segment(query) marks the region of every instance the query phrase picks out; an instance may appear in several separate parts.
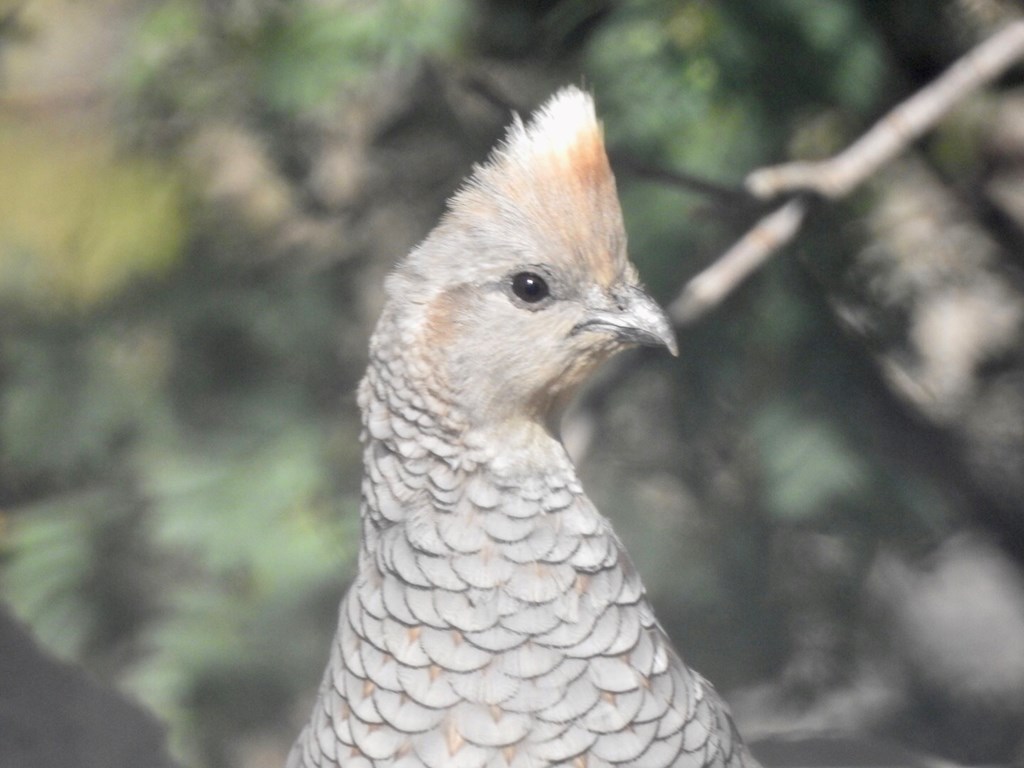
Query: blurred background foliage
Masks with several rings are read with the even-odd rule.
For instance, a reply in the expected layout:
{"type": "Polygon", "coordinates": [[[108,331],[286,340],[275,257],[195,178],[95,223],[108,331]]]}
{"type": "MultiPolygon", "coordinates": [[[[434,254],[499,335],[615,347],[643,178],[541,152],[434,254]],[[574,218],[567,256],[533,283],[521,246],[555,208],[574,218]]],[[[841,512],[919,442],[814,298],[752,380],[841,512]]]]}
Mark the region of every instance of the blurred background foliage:
{"type": "MultiPolygon", "coordinates": [[[[695,192],[655,177],[650,168],[695,174],[730,188],[761,164],[829,155],[1022,8],[1011,0],[778,0],[533,0],[0,0],[0,599],[48,648],[147,705],[167,724],[173,756],[185,766],[278,766],[307,713],[357,546],[359,457],[354,397],[386,270],[428,231],[466,171],[485,156],[515,108],[527,111],[564,82],[584,83],[595,92],[617,169],[634,258],[651,289],[665,301],[745,230],[758,212],[739,195],[695,192]]],[[[796,245],[683,336],[680,361],[652,355],[610,365],[565,420],[565,438],[599,507],[612,517],[643,573],[662,620],[688,660],[728,693],[747,735],[795,728],[863,730],[970,764],[1024,760],[1024,113],[1021,69],[974,98],[846,205],[820,209],[796,245]]]]}

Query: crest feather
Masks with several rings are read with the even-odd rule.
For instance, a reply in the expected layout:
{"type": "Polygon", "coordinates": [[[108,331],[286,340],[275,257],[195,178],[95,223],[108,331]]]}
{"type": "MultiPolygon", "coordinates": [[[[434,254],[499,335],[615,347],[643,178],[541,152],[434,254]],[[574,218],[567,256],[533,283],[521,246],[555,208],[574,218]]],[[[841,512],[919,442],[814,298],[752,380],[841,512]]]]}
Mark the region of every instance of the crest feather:
{"type": "Polygon", "coordinates": [[[603,137],[592,97],[576,87],[568,87],[559,91],[542,106],[531,120],[528,127],[517,117],[506,136],[503,145],[496,153],[495,160],[504,157],[524,162],[547,156],[560,156],[570,160],[582,151],[590,151],[604,155],[603,137]]]}
{"type": "Polygon", "coordinates": [[[476,167],[466,185],[450,202],[450,216],[478,231],[486,227],[495,236],[495,245],[526,246],[537,253],[538,260],[549,259],[555,264],[608,284],[619,278],[628,267],[622,218],[614,181],[591,95],[571,85],[557,92],[525,123],[517,116],[500,144],[485,163],[476,167]]]}

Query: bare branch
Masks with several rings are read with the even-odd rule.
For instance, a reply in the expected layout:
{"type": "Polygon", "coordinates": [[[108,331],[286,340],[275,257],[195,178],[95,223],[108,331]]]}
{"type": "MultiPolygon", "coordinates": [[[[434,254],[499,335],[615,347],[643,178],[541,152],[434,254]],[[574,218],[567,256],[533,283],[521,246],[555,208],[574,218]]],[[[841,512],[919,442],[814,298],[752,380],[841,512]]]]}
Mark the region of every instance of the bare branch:
{"type": "MultiPolygon", "coordinates": [[[[848,194],[883,165],[907,149],[911,143],[937,124],[963,98],[996,78],[1024,56],[1024,19],[1011,23],[972,49],[935,80],[897,106],[840,154],[821,162],[795,162],[756,170],[747,177],[746,187],[755,198],[770,199],[789,192],[816,193],[829,199],[838,199],[848,194]]],[[[728,251],[712,264],[689,281],[670,308],[671,317],[680,324],[689,323],[716,305],[798,232],[806,215],[806,201],[797,198],[780,207],[762,219],[728,251]]]]}
{"type": "Polygon", "coordinates": [[[738,206],[759,207],[759,202],[752,200],[748,191],[743,187],[726,185],[692,174],[668,169],[647,163],[622,150],[614,149],[609,152],[612,166],[617,176],[626,175],[639,179],[650,181],[700,194],[713,199],[719,203],[733,207],[738,206]]]}
{"type": "Polygon", "coordinates": [[[1024,20],[1013,22],[978,45],[937,78],[891,111],[842,153],[824,161],[788,163],[755,171],[748,176],[746,186],[757,198],[768,199],[787,192],[811,191],[832,199],[841,199],[887,162],[905,150],[911,143],[937,124],[964,97],[999,76],[1024,55],[1024,20]]]}
{"type": "Polygon", "coordinates": [[[682,324],[691,322],[718,303],[750,274],[758,268],[776,251],[791,240],[799,230],[807,210],[807,202],[799,197],[786,203],[763,218],[724,254],[710,266],[689,281],[682,292],[669,308],[670,315],[675,322],[682,324]]]}

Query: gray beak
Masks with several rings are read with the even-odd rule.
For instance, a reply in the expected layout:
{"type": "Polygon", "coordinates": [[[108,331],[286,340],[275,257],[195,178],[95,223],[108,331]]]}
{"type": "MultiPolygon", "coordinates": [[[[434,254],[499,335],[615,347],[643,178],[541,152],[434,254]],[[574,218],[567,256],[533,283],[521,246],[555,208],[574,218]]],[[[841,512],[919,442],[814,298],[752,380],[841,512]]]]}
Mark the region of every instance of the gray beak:
{"type": "Polygon", "coordinates": [[[593,331],[609,333],[623,343],[659,347],[663,346],[674,356],[679,355],[675,333],[665,312],[645,291],[633,285],[614,290],[612,307],[591,310],[587,318],[573,328],[572,335],[585,331],[593,331]]]}

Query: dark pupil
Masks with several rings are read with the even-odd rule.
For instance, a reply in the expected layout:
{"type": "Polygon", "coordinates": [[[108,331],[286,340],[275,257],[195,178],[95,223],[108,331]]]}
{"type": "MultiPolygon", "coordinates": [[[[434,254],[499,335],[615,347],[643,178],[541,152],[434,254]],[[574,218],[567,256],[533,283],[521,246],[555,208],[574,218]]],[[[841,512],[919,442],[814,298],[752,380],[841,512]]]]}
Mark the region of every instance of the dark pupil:
{"type": "Polygon", "coordinates": [[[512,288],[515,295],[524,301],[531,303],[539,301],[548,296],[549,292],[547,284],[543,278],[535,273],[526,272],[516,274],[513,278],[512,288]]]}

